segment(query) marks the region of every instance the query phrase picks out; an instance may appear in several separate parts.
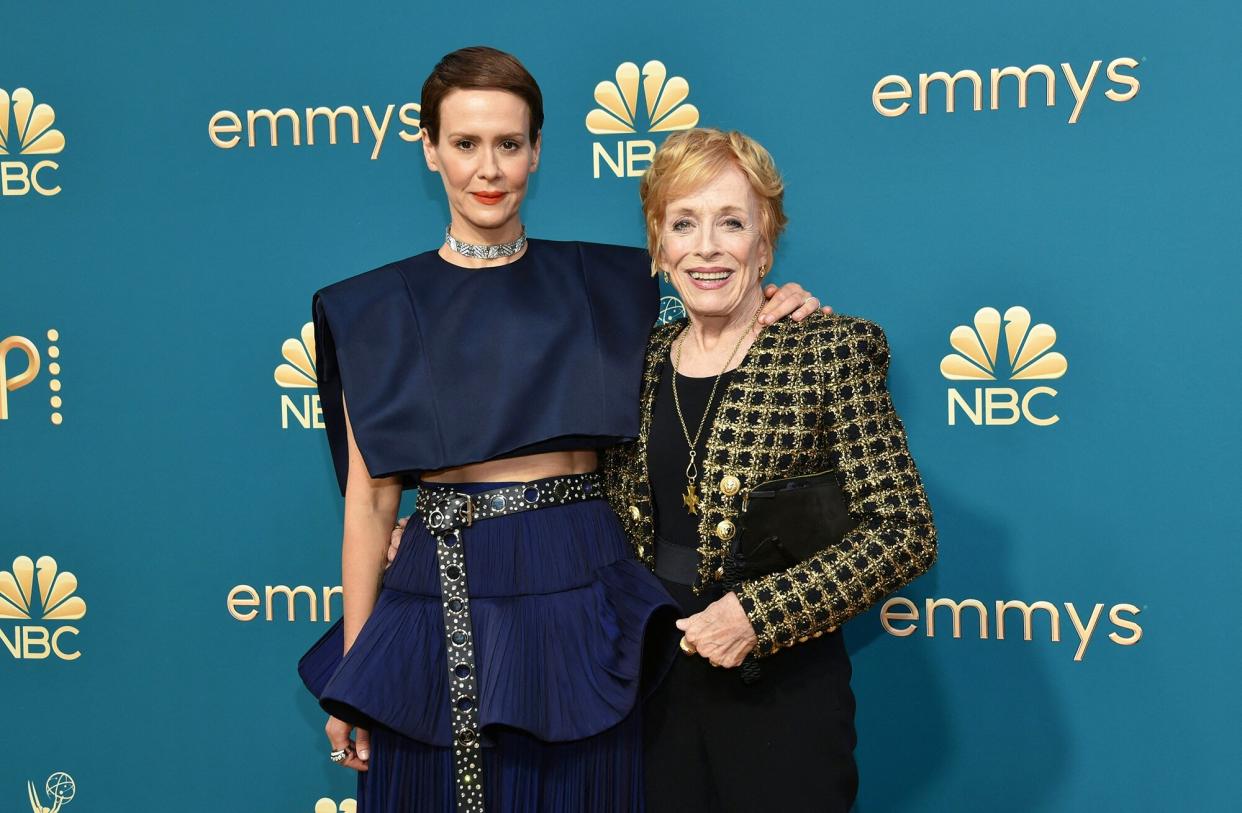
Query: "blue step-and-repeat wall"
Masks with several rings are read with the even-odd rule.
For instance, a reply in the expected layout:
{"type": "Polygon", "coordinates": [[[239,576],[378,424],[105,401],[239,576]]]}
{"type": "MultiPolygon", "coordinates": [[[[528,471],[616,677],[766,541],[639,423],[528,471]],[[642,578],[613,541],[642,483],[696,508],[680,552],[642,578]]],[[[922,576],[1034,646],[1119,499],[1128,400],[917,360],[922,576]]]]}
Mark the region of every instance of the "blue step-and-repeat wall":
{"type": "Polygon", "coordinates": [[[775,273],[887,328],[893,351],[890,383],[928,487],[941,537],[935,569],[846,627],[856,669],[862,811],[1212,811],[1237,809],[1240,638],[1231,608],[1241,574],[1236,423],[1241,121],[1234,74],[1242,13],[1236,3],[1208,2],[677,3],[307,3],[8,3],[0,17],[0,678],[6,738],[0,765],[0,810],[350,813],[354,774],[329,764],[320,711],[295,677],[295,660],[338,613],[341,510],[312,381],[315,350],[304,329],[315,288],[439,244],[447,216],[438,178],[425,170],[418,135],[420,82],[445,51],[486,42],[518,54],[542,84],[547,108],[543,159],[524,212],[531,234],[641,245],[638,179],[667,131],[697,123],[743,129],[770,148],[787,178],[790,226],[775,273]],[[607,82],[635,88],[632,108],[606,105],[607,82]]]}

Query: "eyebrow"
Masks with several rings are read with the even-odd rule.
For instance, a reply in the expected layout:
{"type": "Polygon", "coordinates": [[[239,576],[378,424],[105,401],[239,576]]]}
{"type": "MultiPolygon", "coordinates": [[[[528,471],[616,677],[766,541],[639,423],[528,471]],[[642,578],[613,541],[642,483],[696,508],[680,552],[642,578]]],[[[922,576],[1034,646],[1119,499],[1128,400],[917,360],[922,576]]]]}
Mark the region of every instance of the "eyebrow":
{"type": "MultiPolygon", "coordinates": [[[[483,140],[481,136],[473,133],[453,131],[447,134],[447,138],[465,138],[477,140],[483,140]]],[[[518,140],[526,138],[526,134],[521,132],[516,131],[511,133],[499,134],[496,138],[499,140],[518,140]]]]}
{"type": "MultiPolygon", "coordinates": [[[[719,210],[719,214],[741,214],[749,217],[749,212],[744,208],[730,204],[719,210]]],[[[672,212],[673,215],[690,215],[697,214],[698,210],[687,207],[680,207],[672,212]]]]}

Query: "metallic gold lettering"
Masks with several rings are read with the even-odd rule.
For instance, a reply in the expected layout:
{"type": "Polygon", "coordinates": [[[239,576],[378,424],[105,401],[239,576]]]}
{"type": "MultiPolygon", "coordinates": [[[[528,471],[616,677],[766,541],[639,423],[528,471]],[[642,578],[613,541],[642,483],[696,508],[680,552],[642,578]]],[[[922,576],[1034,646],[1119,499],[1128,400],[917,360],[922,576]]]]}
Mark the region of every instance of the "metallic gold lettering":
{"type": "Polygon", "coordinates": [[[1027,104],[1027,91],[1028,81],[1032,73],[1042,73],[1046,79],[1046,106],[1051,107],[1055,105],[1055,89],[1056,79],[1054,71],[1050,66],[1043,64],[1035,64],[1025,70],[1012,66],[999,69],[995,68],[991,69],[991,85],[990,89],[991,99],[990,106],[992,110],[998,110],[1000,98],[999,93],[1000,78],[1007,76],[1017,77],[1018,82],[1018,108],[1025,108],[1027,104]]]}
{"type": "Polygon", "coordinates": [[[41,362],[39,353],[36,347],[30,340],[20,336],[10,336],[0,342],[0,420],[8,420],[8,393],[29,384],[38,374],[41,362]],[[16,349],[26,354],[26,369],[20,374],[9,377],[7,370],[7,357],[10,351],[16,349]]]}
{"type": "Polygon", "coordinates": [[[899,637],[906,637],[915,632],[917,625],[912,623],[908,626],[901,628],[894,627],[891,621],[917,622],[919,618],[917,606],[911,601],[903,597],[893,597],[886,601],[882,606],[880,613],[881,624],[887,633],[899,637]],[[904,612],[893,611],[893,607],[899,604],[906,608],[904,612]]]}
{"type": "Polygon", "coordinates": [[[351,121],[352,143],[358,144],[360,140],[359,119],[356,111],[351,106],[340,106],[333,110],[322,106],[314,108],[306,107],[306,142],[308,146],[314,146],[314,124],[316,118],[323,117],[328,118],[329,128],[329,143],[333,145],[337,144],[337,118],[343,115],[347,115],[351,121]]]}
{"type": "Polygon", "coordinates": [[[31,168],[30,175],[30,179],[31,185],[36,192],[44,196],[53,196],[58,194],[62,191],[60,186],[48,187],[44,186],[40,180],[40,176],[42,172],[50,170],[59,170],[58,164],[50,160],[43,160],[38,162],[31,168]]]}
{"type": "Polygon", "coordinates": [[[256,131],[255,124],[258,119],[266,119],[270,129],[270,146],[275,147],[279,146],[278,123],[280,119],[287,118],[291,123],[293,146],[299,146],[301,142],[300,130],[301,126],[300,119],[295,111],[286,107],[274,112],[267,108],[247,111],[247,120],[248,142],[250,147],[256,147],[256,131]]]}
{"type": "Polygon", "coordinates": [[[1088,624],[1084,627],[1075,606],[1072,602],[1065,602],[1064,605],[1070,617],[1072,623],[1080,638],[1080,644],[1074,656],[1074,662],[1081,662],[1090,641],[1104,605],[1100,603],[1095,604],[1091,615],[1088,624]]]}
{"type": "Polygon", "coordinates": [[[983,603],[975,599],[966,599],[959,603],[952,599],[936,599],[928,598],[925,603],[926,627],[926,637],[935,637],[935,619],[934,610],[939,607],[946,607],[951,610],[953,618],[953,638],[961,638],[961,609],[966,608],[971,608],[977,611],[979,619],[979,638],[984,640],[988,639],[988,614],[987,609],[983,603]]]}
{"type": "Polygon", "coordinates": [[[1023,640],[1032,641],[1032,618],[1034,610],[1042,610],[1047,612],[1050,620],[1051,640],[1059,643],[1059,613],[1056,606],[1046,601],[1037,601],[1031,604],[1016,600],[1007,601],[997,600],[995,604],[996,624],[996,639],[1001,640],[1005,639],[1004,616],[1005,611],[1012,609],[1017,609],[1021,611],[1023,616],[1023,640]]]}
{"type": "Polygon", "coordinates": [[[250,610],[242,612],[237,611],[239,607],[257,607],[261,604],[257,591],[249,585],[240,584],[231,589],[226,600],[226,605],[230,614],[238,621],[247,622],[253,620],[258,614],[258,610],[250,610]],[[242,596],[243,592],[249,595],[242,596]]]}
{"type": "Polygon", "coordinates": [[[891,74],[880,79],[873,88],[872,99],[873,106],[877,112],[886,117],[895,117],[903,115],[909,108],[910,104],[904,101],[895,107],[890,107],[882,103],[889,100],[902,100],[912,98],[912,89],[908,80],[901,75],[891,74]],[[884,89],[890,85],[896,85],[897,89],[893,90],[884,89]]]}
{"type": "Polygon", "coordinates": [[[970,79],[973,85],[973,110],[978,111],[982,110],[982,80],[978,73],[969,69],[964,69],[951,76],[945,71],[937,71],[930,74],[924,73],[920,74],[919,89],[919,113],[924,116],[927,112],[927,91],[932,82],[941,82],[945,85],[946,95],[946,113],[953,113],[955,108],[955,84],[961,79],[965,78],[970,79]]]}
{"type": "Polygon", "coordinates": [[[1138,643],[1143,636],[1143,628],[1135,620],[1120,617],[1123,612],[1136,617],[1141,611],[1138,607],[1132,604],[1124,603],[1112,606],[1109,616],[1111,622],[1117,627],[1128,630],[1133,634],[1128,637],[1120,636],[1115,632],[1109,634],[1109,638],[1116,644],[1124,646],[1130,646],[1138,643]]]}
{"type": "Polygon", "coordinates": [[[1031,388],[1022,398],[1022,412],[1027,421],[1038,426],[1048,426],[1059,422],[1059,416],[1055,414],[1045,418],[1040,418],[1033,413],[1030,408],[1030,402],[1033,397],[1037,395],[1044,395],[1050,397],[1054,397],[1058,394],[1055,389],[1045,386],[1031,388]]]}
{"type": "Polygon", "coordinates": [[[410,102],[401,106],[398,112],[398,118],[405,125],[413,128],[413,132],[407,132],[403,130],[398,131],[398,136],[405,141],[412,143],[422,138],[421,123],[419,118],[412,117],[412,114],[421,114],[421,104],[410,102]]]}
{"type": "Polygon", "coordinates": [[[1118,66],[1124,66],[1130,68],[1138,67],[1138,61],[1128,57],[1122,57],[1112,60],[1105,71],[1111,81],[1119,84],[1129,86],[1129,90],[1123,93],[1119,93],[1111,88],[1105,92],[1106,97],[1115,102],[1125,102],[1131,100],[1139,92],[1140,84],[1137,78],[1131,75],[1121,73],[1117,70],[1118,66]]]}
{"type": "Polygon", "coordinates": [[[221,110],[214,114],[209,121],[208,128],[209,139],[220,149],[230,149],[236,146],[240,141],[240,136],[235,135],[230,138],[220,139],[221,134],[241,133],[243,124],[237,114],[227,110],[221,110]]]}
{"type": "Polygon", "coordinates": [[[273,621],[273,598],[278,593],[285,596],[287,608],[287,620],[291,622],[295,621],[295,596],[300,594],[308,597],[309,607],[309,621],[317,621],[317,595],[309,586],[301,585],[291,588],[285,585],[268,585],[265,590],[266,612],[266,620],[273,621]]]}
{"type": "Polygon", "coordinates": [[[386,109],[382,123],[378,124],[377,123],[369,105],[364,105],[363,110],[373,135],[375,142],[373,150],[371,154],[371,160],[376,160],[378,157],[382,148],[384,137],[390,122],[395,105],[389,104],[386,109]]]}
{"type": "Polygon", "coordinates": [[[1069,125],[1076,123],[1086,99],[1095,80],[1101,60],[1094,60],[1085,81],[1080,85],[1072,67],[1069,63],[1061,63],[1061,67],[1075,100],[1075,107],[1068,121],[1069,125]]]}

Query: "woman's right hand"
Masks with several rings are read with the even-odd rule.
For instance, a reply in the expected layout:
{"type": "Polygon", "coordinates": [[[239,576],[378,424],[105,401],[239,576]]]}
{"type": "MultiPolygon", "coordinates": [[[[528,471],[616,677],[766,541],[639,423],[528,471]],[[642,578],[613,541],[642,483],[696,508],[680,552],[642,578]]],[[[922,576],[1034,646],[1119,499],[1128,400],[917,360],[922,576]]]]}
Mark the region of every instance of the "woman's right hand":
{"type": "Polygon", "coordinates": [[[369,733],[366,729],[357,728],[356,740],[350,738],[350,733],[356,729],[344,721],[329,715],[325,729],[332,751],[347,750],[347,759],[339,765],[359,771],[367,771],[370,747],[369,740],[369,733]]]}
{"type": "Polygon", "coordinates": [[[386,570],[391,565],[397,556],[404,530],[409,520],[409,516],[398,519],[390,535],[390,544],[387,551],[387,562],[385,566],[386,570]]]}

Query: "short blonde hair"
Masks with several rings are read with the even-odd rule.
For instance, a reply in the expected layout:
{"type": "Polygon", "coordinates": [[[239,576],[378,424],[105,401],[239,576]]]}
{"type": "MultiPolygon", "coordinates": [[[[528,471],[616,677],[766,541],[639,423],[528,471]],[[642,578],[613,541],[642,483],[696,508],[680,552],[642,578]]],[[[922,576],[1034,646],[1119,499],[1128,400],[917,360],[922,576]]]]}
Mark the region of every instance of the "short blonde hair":
{"type": "Polygon", "coordinates": [[[738,167],[747,178],[759,202],[760,234],[768,244],[770,254],[774,254],[777,242],[788,221],[783,208],[784,183],[769,152],[755,140],[738,131],[724,131],[713,128],[695,128],[671,134],[656,152],[651,165],[642,178],[640,190],[653,276],[657,271],[662,242],[662,223],[668,203],[710,182],[729,166],[738,167]]]}

